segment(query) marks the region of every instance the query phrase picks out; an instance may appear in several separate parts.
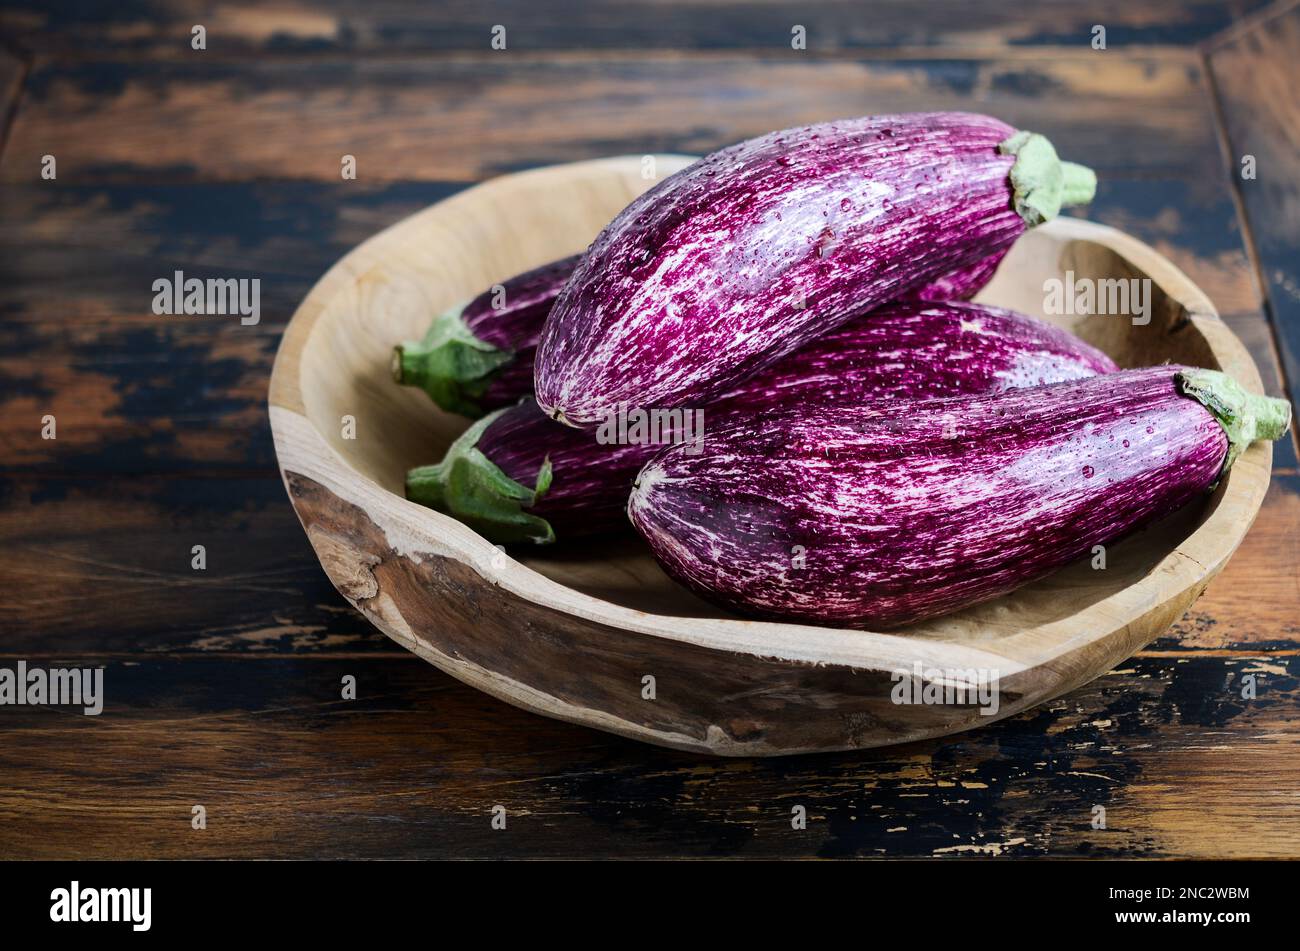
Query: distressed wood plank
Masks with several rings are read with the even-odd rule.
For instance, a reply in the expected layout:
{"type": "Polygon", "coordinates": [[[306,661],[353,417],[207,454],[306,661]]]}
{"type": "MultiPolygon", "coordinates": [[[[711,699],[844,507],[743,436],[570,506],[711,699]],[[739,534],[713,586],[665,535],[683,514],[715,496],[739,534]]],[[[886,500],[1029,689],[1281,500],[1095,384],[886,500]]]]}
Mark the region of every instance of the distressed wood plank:
{"type": "Polygon", "coordinates": [[[1294,608],[1300,603],[1300,476],[1275,474],[1264,504],[1241,547],[1202,596],[1159,644],[1163,647],[1172,637],[1182,648],[1223,649],[1238,645],[1292,644],[1300,640],[1300,621],[1294,608]]]}
{"type": "Polygon", "coordinates": [[[1221,164],[1197,56],[1169,50],[1159,55],[1087,50],[1043,52],[1033,59],[904,59],[871,62],[793,60],[771,56],[588,58],[505,57],[497,59],[316,61],[303,63],[43,63],[32,72],[0,175],[5,182],[32,182],[42,154],[57,155],[61,182],[250,180],[256,178],[339,182],[341,155],[356,156],[359,181],[473,181],[518,168],[626,153],[671,152],[699,153],[777,128],[859,114],[932,109],[976,109],[1050,136],[1064,156],[1096,166],[1101,174],[1136,173],[1217,183],[1221,164]]]}
{"type": "Polygon", "coordinates": [[[1260,274],[1267,287],[1270,307],[1293,403],[1300,402],[1300,104],[1296,92],[1300,77],[1300,7],[1292,6],[1264,19],[1209,50],[1208,59],[1218,91],[1233,169],[1232,179],[1241,197],[1254,241],[1260,274]],[[1243,178],[1243,157],[1254,156],[1256,178],[1243,178]]]}
{"type": "Polygon", "coordinates": [[[6,49],[0,47],[0,155],[7,140],[10,123],[15,113],[21,93],[21,85],[27,70],[26,64],[6,49]]]}
{"type": "Polygon", "coordinates": [[[790,48],[792,24],[806,26],[809,52],[859,48],[886,49],[902,45],[999,48],[1046,44],[1087,44],[1093,24],[1106,24],[1111,46],[1195,43],[1228,26],[1243,12],[1259,7],[1263,1],[1151,0],[1138,6],[1121,0],[1097,0],[1085,6],[1057,0],[1016,7],[993,3],[972,5],[962,0],[930,1],[921,13],[909,0],[885,0],[871,4],[869,17],[853,0],[823,0],[791,6],[743,0],[703,0],[669,3],[646,0],[579,0],[542,4],[519,0],[494,3],[489,9],[468,0],[446,0],[437,4],[320,2],[305,6],[292,0],[232,0],[215,7],[201,0],[81,6],[37,0],[13,0],[0,14],[0,28],[24,47],[44,53],[97,56],[124,54],[177,58],[195,55],[190,42],[193,24],[206,25],[208,56],[274,55],[280,57],[326,53],[417,53],[463,50],[488,52],[492,25],[506,25],[508,50],[790,48]]]}
{"type": "Polygon", "coordinates": [[[455,191],[458,186],[426,185],[235,184],[218,186],[80,187],[48,183],[0,189],[0,315],[0,469],[39,468],[46,472],[275,471],[265,408],[267,380],[283,325],[320,274],[357,243],[396,220],[455,191]],[[178,269],[187,277],[259,280],[259,323],[245,326],[239,316],[167,316],[152,313],[155,279],[173,280],[178,269]],[[56,416],[58,440],[40,439],[43,415],[56,416]]]}
{"type": "Polygon", "coordinates": [[[266,381],[279,339],[278,328],[240,327],[237,318],[207,318],[186,326],[150,314],[69,325],[31,323],[0,325],[3,354],[0,358],[0,407],[6,415],[0,427],[0,466],[12,472],[24,469],[79,475],[152,472],[274,472],[274,456],[266,416],[266,381]],[[46,439],[46,417],[53,417],[56,438],[46,439]]]}
{"type": "MultiPolygon", "coordinates": [[[[140,655],[183,652],[308,653],[400,651],[333,591],[285,498],[279,478],[55,478],[27,475],[0,480],[0,571],[13,595],[0,604],[0,652],[140,655]],[[193,571],[191,549],[196,543],[206,546],[207,570],[193,571]]],[[[1300,601],[1300,476],[1276,476],[1253,528],[1232,560],[1192,609],[1156,646],[1159,650],[1287,650],[1300,641],[1300,623],[1293,610],[1300,601]]]]}
{"type": "Polygon", "coordinates": [[[104,664],[105,712],[90,718],[65,708],[1,707],[0,857],[17,858],[720,856],[780,857],[1009,855],[1184,857],[1280,857],[1300,851],[1300,765],[1292,723],[1300,691],[1295,653],[1259,659],[1206,654],[1137,657],[1121,670],[1029,713],[957,737],[856,754],[723,762],[653,748],[523,713],[456,683],[414,659],[149,659],[104,664]],[[489,823],[495,804],[507,809],[507,830],[494,832],[489,823]],[[207,808],[207,830],[190,830],[191,806],[207,808]],[[344,675],[357,677],[358,700],[339,699],[344,675]],[[807,830],[790,828],[794,805],[807,809],[807,830]],[[1256,700],[1240,696],[1247,674],[1256,677],[1256,700]],[[1106,829],[1091,828],[1097,805],[1106,809],[1106,829]]]}
{"type": "Polygon", "coordinates": [[[256,478],[192,479],[124,478],[106,481],[93,478],[3,480],[0,486],[0,575],[16,594],[0,605],[0,651],[121,652],[138,656],[167,651],[283,652],[332,650],[397,652],[397,648],[375,630],[336,593],[318,564],[276,476],[256,478]],[[194,545],[205,546],[206,569],[192,568],[194,545]]]}
{"type": "Polygon", "coordinates": [[[285,324],[313,282],[349,249],[390,224],[463,188],[459,183],[422,182],[400,183],[235,182],[214,186],[139,184],[83,185],[59,181],[0,186],[0,313],[8,323],[73,323],[138,313],[146,323],[160,323],[151,310],[153,280],[172,277],[175,269],[188,269],[188,276],[261,279],[262,327],[285,324]]]}

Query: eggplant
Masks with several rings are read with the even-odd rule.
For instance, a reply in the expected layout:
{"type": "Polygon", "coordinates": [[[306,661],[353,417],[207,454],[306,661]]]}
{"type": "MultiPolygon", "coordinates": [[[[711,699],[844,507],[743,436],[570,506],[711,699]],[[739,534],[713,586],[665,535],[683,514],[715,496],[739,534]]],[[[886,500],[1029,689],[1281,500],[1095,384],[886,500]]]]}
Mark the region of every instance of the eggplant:
{"type": "Polygon", "coordinates": [[[907,300],[911,299],[929,301],[960,301],[969,300],[990,282],[1008,249],[1002,249],[992,254],[970,266],[942,276],[914,291],[903,295],[901,299],[907,300]]]}
{"type": "Polygon", "coordinates": [[[704,453],[692,456],[677,446],[666,449],[639,473],[628,506],[631,520],[669,576],[714,602],[751,615],[841,626],[895,628],[1004,595],[1207,494],[1251,441],[1280,438],[1289,424],[1289,403],[1248,393],[1220,372],[1163,365],[985,396],[834,407],[808,406],[777,415],[739,414],[710,425],[704,453]]]}
{"type": "Polygon", "coordinates": [[[593,427],[618,403],[639,407],[702,407],[726,389],[862,312],[910,294],[952,271],[966,271],[1006,251],[1027,228],[1053,218],[1062,206],[1090,200],[1096,187],[1092,171],[1060,160],[1046,137],[1014,129],[992,117],[962,113],[929,113],[868,117],[776,132],[715,152],[659,183],[625,208],[589,247],[547,318],[536,354],[535,391],[538,404],[555,419],[577,427],[593,427]]]}
{"type": "MultiPolygon", "coordinates": [[[[436,316],[424,340],[397,345],[392,365],[394,379],[399,383],[422,388],[442,409],[475,418],[490,410],[514,404],[533,391],[535,349],[546,317],[582,256],[574,255],[517,276],[475,297],[471,302],[436,316]]],[[[999,252],[973,266],[942,277],[908,295],[904,299],[939,301],[970,299],[991,279],[1005,252],[999,252]]]]}
{"type": "Polygon", "coordinates": [[[453,443],[439,463],[410,469],[404,485],[407,499],[451,515],[492,542],[500,544],[524,543],[549,544],[562,537],[598,534],[625,522],[627,496],[637,472],[664,444],[631,443],[599,444],[592,434],[559,425],[541,412],[530,397],[516,405],[495,411],[476,421],[453,443]]]}
{"type": "Polygon", "coordinates": [[[573,255],[525,272],[481,293],[467,303],[437,315],[422,341],[406,342],[394,348],[392,371],[395,382],[423,388],[442,409],[476,418],[491,409],[512,404],[532,390],[534,354],[543,324],[564,284],[572,274],[581,256],[573,255]]]}
{"type": "MultiPolygon", "coordinates": [[[[860,317],[790,355],[774,367],[733,387],[709,408],[708,417],[740,409],[760,413],[813,404],[869,404],[885,398],[922,398],[945,394],[972,394],[1079,378],[1118,369],[1108,357],[1067,332],[1023,315],[982,304],[898,303],[860,317]]],[[[627,525],[626,500],[637,472],[670,440],[698,446],[705,437],[703,415],[676,410],[660,414],[669,424],[656,438],[616,432],[617,413],[593,434],[553,422],[531,401],[487,416],[458,439],[440,463],[411,470],[405,488],[410,499],[453,515],[495,542],[541,542],[609,531],[627,525]]]]}

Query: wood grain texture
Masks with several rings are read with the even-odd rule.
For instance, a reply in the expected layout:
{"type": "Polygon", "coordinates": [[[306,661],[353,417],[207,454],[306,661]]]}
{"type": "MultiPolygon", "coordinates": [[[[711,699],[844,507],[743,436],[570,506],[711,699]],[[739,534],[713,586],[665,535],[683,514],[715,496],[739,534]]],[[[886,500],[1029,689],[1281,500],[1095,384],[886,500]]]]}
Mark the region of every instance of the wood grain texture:
{"type": "Polygon", "coordinates": [[[1300,401],[1300,100],[1295,93],[1300,82],[1300,6],[1286,4],[1271,16],[1262,17],[1208,50],[1208,59],[1219,96],[1233,172],[1232,181],[1242,199],[1258,259],[1259,274],[1265,284],[1293,402],[1300,401]],[[1241,164],[1246,156],[1254,156],[1256,178],[1243,178],[1241,164]]]}
{"type": "Polygon", "coordinates": [[[623,154],[701,153],[766,131],[845,116],[913,110],[975,109],[1050,137],[1060,151],[1096,168],[1101,178],[1138,169],[1212,187],[1221,177],[1221,161],[1198,58],[1189,51],[1141,52],[1042,50],[1031,58],[794,61],[787,57],[731,53],[692,58],[664,55],[564,58],[529,56],[304,62],[40,63],[31,73],[0,173],[3,182],[32,182],[40,155],[56,154],[64,182],[131,181],[307,180],[340,183],[340,156],[356,155],[358,182],[473,181],[525,167],[623,154]]]}
{"type": "Polygon", "coordinates": [[[316,563],[277,478],[104,478],[29,476],[0,482],[0,577],[22,596],[0,605],[4,651],[119,654],[125,656],[176,652],[263,653],[315,651],[395,651],[335,593],[316,563]],[[206,569],[194,570],[192,547],[205,547],[206,569]]]}
{"type": "Polygon", "coordinates": [[[16,111],[23,81],[28,68],[24,61],[10,51],[0,46],[0,155],[7,141],[10,127],[16,111]]]}
{"type": "Polygon", "coordinates": [[[194,188],[178,186],[68,186],[45,183],[0,189],[0,435],[0,460],[7,471],[38,468],[45,472],[274,471],[264,397],[276,343],[285,321],[322,271],[361,239],[457,188],[435,184],[363,186],[239,184],[194,188]],[[160,316],[152,313],[153,282],[180,271],[188,277],[260,280],[260,323],[246,327],[234,316],[160,316]],[[42,440],[40,419],[49,412],[58,419],[58,440],[42,440]]]}
{"type": "Polygon", "coordinates": [[[987,48],[1087,44],[1093,23],[1107,24],[1109,42],[1117,46],[1194,43],[1228,26],[1243,13],[1261,6],[1263,0],[1149,0],[1139,6],[1119,0],[1096,0],[1086,6],[1055,0],[1018,8],[997,4],[972,5],[958,0],[929,3],[922,14],[909,0],[873,0],[869,5],[845,0],[819,0],[794,6],[743,0],[704,0],[670,3],[643,0],[566,0],[544,3],[510,0],[485,7],[470,0],[445,0],[436,4],[381,2],[358,4],[334,0],[307,5],[291,0],[232,0],[214,7],[202,0],[175,0],[84,7],[33,0],[12,0],[0,14],[0,28],[28,50],[63,56],[125,55],[179,58],[190,55],[190,29],[198,22],[208,27],[208,53],[215,57],[266,55],[285,57],[330,53],[422,53],[430,51],[488,51],[492,24],[506,25],[510,50],[755,48],[790,50],[792,24],[806,26],[810,53],[841,49],[887,49],[904,45],[987,48]]]}
{"type": "Polygon", "coordinates": [[[1013,856],[1291,857],[1300,851],[1299,765],[1294,722],[1300,689],[1295,651],[1262,655],[1199,653],[1141,656],[1069,696],[972,734],[875,751],[773,760],[703,760],[525,714],[445,677],[414,658],[105,660],[106,711],[97,718],[49,708],[4,708],[0,763],[0,856],[7,858],[764,856],[768,857],[1013,856]],[[190,829],[192,805],[207,808],[208,829],[190,829]],[[344,675],[357,678],[357,700],[339,698],[344,675]],[[489,827],[495,804],[508,810],[504,832],[489,827]],[[807,830],[790,827],[795,804],[807,809],[807,830]],[[1240,696],[1248,674],[1256,678],[1256,699],[1240,696]],[[1095,806],[1106,809],[1106,829],[1092,829],[1095,806]]]}

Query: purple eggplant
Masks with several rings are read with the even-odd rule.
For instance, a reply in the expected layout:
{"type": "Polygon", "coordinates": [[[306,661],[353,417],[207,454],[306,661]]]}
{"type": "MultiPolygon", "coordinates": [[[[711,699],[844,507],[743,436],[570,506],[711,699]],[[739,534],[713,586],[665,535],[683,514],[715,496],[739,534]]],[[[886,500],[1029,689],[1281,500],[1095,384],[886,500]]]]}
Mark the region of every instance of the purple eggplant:
{"type": "Polygon", "coordinates": [[[711,154],[653,187],[622,211],[589,248],[551,311],[537,347],[535,382],[536,399],[546,413],[573,426],[592,427],[620,402],[639,407],[703,406],[733,385],[862,312],[915,292],[951,272],[977,268],[1005,251],[1029,227],[1053,218],[1062,206],[1091,200],[1096,179],[1087,168],[1060,161],[1048,140],[979,114],[933,113],[869,117],[771,133],[711,154]]]}
{"type": "Polygon", "coordinates": [[[423,388],[442,409],[475,417],[490,409],[511,404],[532,391],[534,354],[543,325],[560,291],[580,260],[577,255],[552,262],[514,277],[481,293],[469,302],[436,316],[423,341],[405,343],[395,347],[392,368],[396,382],[423,388]]]}
{"type": "Polygon", "coordinates": [[[1250,394],[1221,372],[1161,366],[985,396],[843,407],[810,406],[773,415],[739,414],[710,425],[704,453],[691,456],[671,446],[640,471],[629,504],[629,516],[668,574],[718,604],[759,616],[844,626],[896,627],[986,601],[1024,585],[1206,494],[1251,441],[1280,438],[1290,421],[1288,402],[1250,394]]]}
{"type": "Polygon", "coordinates": [[[962,301],[969,300],[990,282],[1008,249],[1002,249],[966,268],[942,276],[901,298],[906,300],[943,301],[962,301]]]}
{"type": "MultiPolygon", "coordinates": [[[[535,348],[546,317],[581,258],[578,254],[517,276],[473,299],[470,303],[438,315],[423,341],[403,343],[395,348],[392,371],[397,382],[423,388],[441,408],[475,418],[495,408],[512,405],[533,392],[535,348]]],[[[969,299],[990,280],[1005,252],[999,252],[971,267],[936,279],[903,299],[938,301],[969,299]]]]}
{"type": "MultiPolygon", "coordinates": [[[[974,303],[910,303],[878,309],[811,343],[755,377],[738,384],[709,407],[709,417],[739,409],[760,413],[815,404],[869,404],[889,397],[924,398],[944,394],[973,394],[1080,378],[1117,369],[1108,357],[1066,332],[1020,314],[974,303]]],[[[671,440],[697,446],[705,437],[702,414],[680,410],[661,411],[659,432],[628,430],[639,421],[649,430],[656,414],[615,413],[593,433],[559,425],[529,401],[481,419],[455,443],[441,463],[412,470],[407,479],[407,497],[454,515],[495,542],[545,542],[627,526],[626,500],[637,471],[671,440]]]]}

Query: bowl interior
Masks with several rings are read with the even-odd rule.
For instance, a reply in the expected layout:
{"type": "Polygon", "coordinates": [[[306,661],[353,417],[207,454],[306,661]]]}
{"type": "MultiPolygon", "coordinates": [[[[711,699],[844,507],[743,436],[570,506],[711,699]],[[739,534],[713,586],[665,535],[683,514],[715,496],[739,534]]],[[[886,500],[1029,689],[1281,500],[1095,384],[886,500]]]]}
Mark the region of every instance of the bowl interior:
{"type": "MultiPolygon", "coordinates": [[[[581,250],[624,205],[658,180],[644,177],[641,156],[555,167],[502,178],[471,189],[407,219],[370,240],[370,254],[349,256],[335,269],[303,350],[298,381],[306,416],[342,459],[361,476],[400,496],[408,468],[436,461],[469,421],[440,410],[421,392],[392,383],[389,367],[393,344],[422,336],[432,316],[521,271],[581,250]]],[[[1170,361],[1220,368],[1209,341],[1188,317],[1188,311],[1213,313],[1207,300],[1178,300],[1148,274],[1110,246],[1080,236],[1079,223],[1055,222],[1024,235],[978,300],[1019,310],[1067,327],[1127,368],[1170,361]],[[1045,281],[1066,278],[1071,271],[1076,279],[1152,279],[1150,323],[1138,324],[1124,316],[1053,316],[1045,313],[1045,281]]],[[[1222,497],[1222,491],[1107,550],[1105,572],[1084,561],[998,600],[913,627],[915,636],[981,641],[1066,618],[1137,582],[1196,528],[1222,497]]],[[[626,537],[510,552],[516,559],[556,582],[624,607],[679,617],[732,617],[683,590],[666,577],[637,538],[626,537]]],[[[662,178],[690,162],[682,156],[657,156],[654,171],[662,178]]],[[[443,517],[431,512],[424,516],[436,523],[443,517]]]]}

